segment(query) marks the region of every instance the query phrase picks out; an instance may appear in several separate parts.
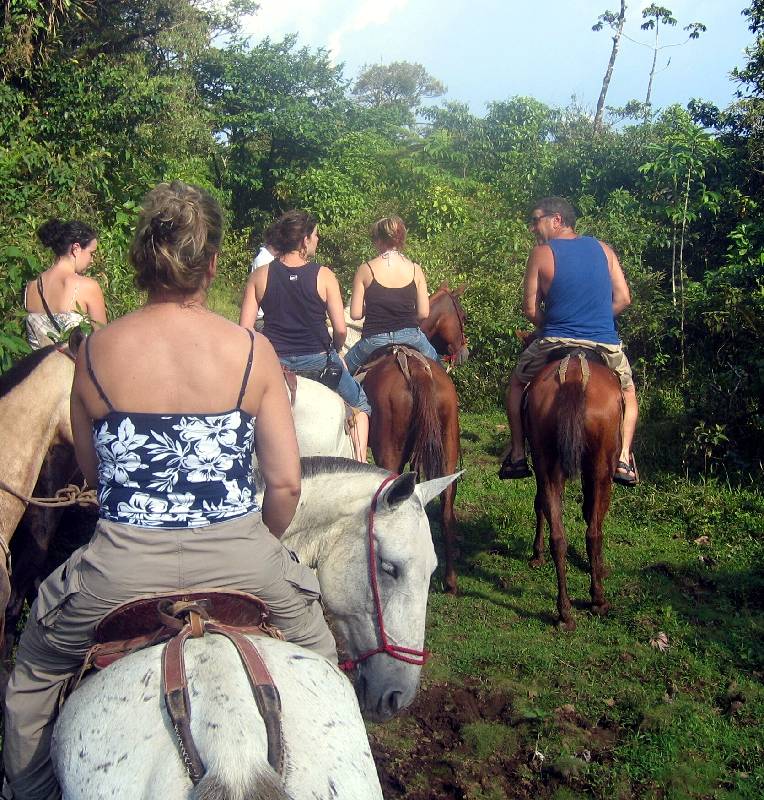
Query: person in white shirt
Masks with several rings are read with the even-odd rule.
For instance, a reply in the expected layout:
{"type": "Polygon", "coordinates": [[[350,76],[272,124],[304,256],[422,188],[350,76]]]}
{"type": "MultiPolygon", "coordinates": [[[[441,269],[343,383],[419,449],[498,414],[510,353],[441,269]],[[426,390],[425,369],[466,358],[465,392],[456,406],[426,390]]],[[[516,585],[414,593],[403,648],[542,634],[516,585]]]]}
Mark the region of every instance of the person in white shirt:
{"type": "MultiPolygon", "coordinates": [[[[259,268],[268,264],[275,258],[275,253],[269,247],[268,242],[262,244],[259,251],[253,259],[250,269],[250,274],[259,268]]],[[[263,326],[264,313],[261,306],[258,310],[255,326],[256,331],[261,331],[263,326]]]]}

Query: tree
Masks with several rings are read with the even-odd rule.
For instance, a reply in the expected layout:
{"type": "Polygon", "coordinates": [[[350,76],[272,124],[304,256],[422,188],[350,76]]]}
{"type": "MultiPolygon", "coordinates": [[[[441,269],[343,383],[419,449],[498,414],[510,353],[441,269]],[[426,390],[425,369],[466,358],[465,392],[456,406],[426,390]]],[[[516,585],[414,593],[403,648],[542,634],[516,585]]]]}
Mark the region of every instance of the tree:
{"type": "Polygon", "coordinates": [[[657,60],[659,51],[669,47],[681,46],[690,40],[699,38],[700,34],[706,31],[706,26],[699,22],[691,23],[683,29],[688,32],[688,38],[683,42],[673,43],[659,46],[659,33],[661,25],[675,27],[677,22],[669,8],[652,4],[642,11],[642,16],[646,21],[641,26],[641,30],[655,30],[655,39],[651,47],[653,51],[653,57],[645,101],[645,120],[649,118],[651,107],[651,95],[657,60]]]}
{"type": "Polygon", "coordinates": [[[614,31],[613,44],[609,61],[603,80],[602,86],[598,100],[594,122],[595,131],[601,127],[605,101],[620,43],[626,16],[626,0],[621,0],[619,14],[607,10],[600,16],[597,22],[591,29],[596,32],[600,31],[606,23],[614,31]]]}
{"type": "Polygon", "coordinates": [[[433,98],[442,96],[446,91],[445,85],[428,73],[421,64],[400,61],[387,64],[364,65],[352,89],[352,93],[358,102],[369,107],[377,107],[394,104],[411,115],[420,105],[423,98],[433,98]]]}
{"type": "Polygon", "coordinates": [[[653,159],[640,167],[640,172],[653,178],[653,198],[663,204],[663,210],[671,225],[672,264],[671,271],[672,303],[679,306],[679,323],[680,353],[682,378],[686,377],[686,296],[687,274],[685,262],[685,250],[690,224],[696,221],[703,210],[717,214],[721,198],[719,194],[710,190],[706,183],[706,173],[729,155],[725,147],[692,122],[686,112],[672,109],[675,118],[670,121],[670,127],[658,142],[647,144],[653,159]]]}
{"type": "Polygon", "coordinates": [[[332,65],[326,50],[313,51],[296,47],[296,36],[291,35],[279,43],[266,39],[251,48],[243,45],[234,45],[222,50],[210,50],[198,69],[199,90],[214,118],[215,134],[221,143],[220,187],[230,192],[235,225],[244,226],[254,222],[253,213],[264,212],[267,217],[279,206],[275,188],[285,173],[305,170],[324,156],[332,144],[347,131],[350,104],[345,95],[346,86],[341,67],[332,65]]]}

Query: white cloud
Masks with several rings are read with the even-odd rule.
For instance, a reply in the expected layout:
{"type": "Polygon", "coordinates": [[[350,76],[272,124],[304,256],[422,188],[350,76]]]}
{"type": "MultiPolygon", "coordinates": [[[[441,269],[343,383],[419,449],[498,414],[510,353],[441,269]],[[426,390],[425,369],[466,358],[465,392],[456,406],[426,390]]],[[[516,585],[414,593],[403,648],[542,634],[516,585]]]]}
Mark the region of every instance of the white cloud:
{"type": "Polygon", "coordinates": [[[337,61],[341,51],[343,39],[351,34],[357,33],[368,28],[384,25],[389,22],[394,13],[401,11],[409,4],[409,0],[387,0],[383,3],[378,0],[364,0],[356,10],[346,19],[329,35],[327,45],[333,60],[337,61]]]}
{"type": "Polygon", "coordinates": [[[312,40],[310,34],[315,28],[317,22],[331,4],[331,0],[312,0],[308,3],[303,0],[259,0],[259,8],[256,14],[249,16],[245,23],[244,28],[247,33],[259,39],[267,36],[273,39],[280,39],[286,34],[297,33],[302,41],[307,43],[312,40]]]}

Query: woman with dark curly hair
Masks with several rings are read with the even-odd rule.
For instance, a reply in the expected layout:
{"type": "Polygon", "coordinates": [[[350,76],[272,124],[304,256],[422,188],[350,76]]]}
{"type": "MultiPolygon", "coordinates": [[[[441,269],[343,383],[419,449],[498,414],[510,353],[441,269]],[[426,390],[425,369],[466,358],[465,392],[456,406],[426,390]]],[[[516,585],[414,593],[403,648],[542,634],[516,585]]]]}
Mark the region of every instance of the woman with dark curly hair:
{"type": "Polygon", "coordinates": [[[56,257],[53,264],[34,281],[30,281],[24,289],[24,306],[28,313],[25,324],[28,342],[33,349],[39,349],[62,337],[86,318],[99,325],[106,325],[106,309],[101,288],[95,280],[84,276],[91,263],[98,244],[96,231],[87,224],[75,220],[67,222],[52,218],[38,228],[37,235],[42,244],[51,249],[56,257]]]}

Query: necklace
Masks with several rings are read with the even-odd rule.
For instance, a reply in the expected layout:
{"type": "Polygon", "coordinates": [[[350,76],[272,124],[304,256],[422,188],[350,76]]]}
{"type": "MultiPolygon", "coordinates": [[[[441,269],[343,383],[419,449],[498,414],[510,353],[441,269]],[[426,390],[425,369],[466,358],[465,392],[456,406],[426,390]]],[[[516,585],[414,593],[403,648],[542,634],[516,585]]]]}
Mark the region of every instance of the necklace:
{"type": "Polygon", "coordinates": [[[394,254],[399,254],[399,252],[396,248],[392,248],[380,254],[380,257],[387,260],[389,265],[389,261],[391,254],[396,253],[394,254]]]}

